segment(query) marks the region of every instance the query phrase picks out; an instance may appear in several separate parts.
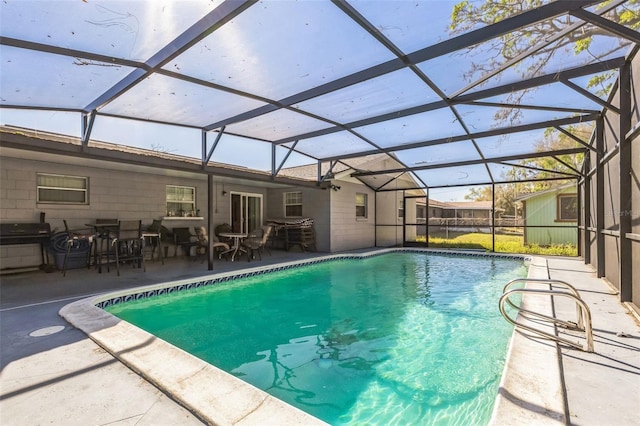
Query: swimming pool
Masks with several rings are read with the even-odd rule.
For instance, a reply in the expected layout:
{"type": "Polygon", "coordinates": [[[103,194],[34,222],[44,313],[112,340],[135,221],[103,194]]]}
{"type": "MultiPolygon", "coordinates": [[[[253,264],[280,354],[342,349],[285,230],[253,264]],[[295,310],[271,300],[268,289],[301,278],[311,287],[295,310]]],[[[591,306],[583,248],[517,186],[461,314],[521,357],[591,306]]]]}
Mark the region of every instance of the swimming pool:
{"type": "Polygon", "coordinates": [[[109,311],[284,400],[332,424],[397,423],[486,424],[491,413],[512,328],[500,317],[496,304],[504,283],[512,278],[527,275],[522,258],[506,259],[493,257],[437,255],[413,252],[385,254],[362,259],[325,262],[232,281],[200,286],[185,292],[178,292],[180,286],[154,290],[150,299],[145,292],[113,299],[104,304],[109,311]],[[180,324],[196,326],[186,330],[180,324]]]}

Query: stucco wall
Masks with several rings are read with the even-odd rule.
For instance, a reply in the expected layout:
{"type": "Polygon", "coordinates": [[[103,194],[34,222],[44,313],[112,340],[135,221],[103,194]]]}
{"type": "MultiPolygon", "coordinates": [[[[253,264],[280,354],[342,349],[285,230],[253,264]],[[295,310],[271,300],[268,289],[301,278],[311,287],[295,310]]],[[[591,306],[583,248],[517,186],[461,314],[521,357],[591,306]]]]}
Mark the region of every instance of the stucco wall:
{"type": "MultiPolygon", "coordinates": [[[[207,181],[205,176],[189,178],[167,176],[142,172],[112,169],[112,163],[93,163],[89,166],[68,165],[61,162],[34,161],[13,157],[0,150],[0,219],[4,222],[38,222],[41,211],[45,213],[45,220],[51,225],[53,232],[64,230],[63,219],[73,228],[83,228],[86,223],[94,223],[96,218],[141,219],[144,225],[166,216],[166,185],[196,186],[196,201],[202,220],[164,219],[163,225],[168,228],[202,226],[207,226],[207,181]],[[89,205],[80,205],[37,204],[36,199],[36,176],[37,172],[89,177],[89,205]]],[[[307,188],[268,189],[261,187],[217,182],[214,178],[213,194],[214,224],[230,222],[231,192],[242,192],[263,195],[263,222],[270,218],[280,218],[284,217],[283,192],[297,190],[303,191],[303,216],[314,218],[317,251],[327,252],[369,247],[375,246],[375,193],[362,185],[340,181],[341,190],[336,191],[307,188]],[[356,219],[355,213],[355,192],[368,193],[368,219],[356,219]]],[[[40,262],[39,245],[0,246],[0,269],[37,266],[40,262]]],[[[169,254],[174,252],[170,247],[169,254]]]]}

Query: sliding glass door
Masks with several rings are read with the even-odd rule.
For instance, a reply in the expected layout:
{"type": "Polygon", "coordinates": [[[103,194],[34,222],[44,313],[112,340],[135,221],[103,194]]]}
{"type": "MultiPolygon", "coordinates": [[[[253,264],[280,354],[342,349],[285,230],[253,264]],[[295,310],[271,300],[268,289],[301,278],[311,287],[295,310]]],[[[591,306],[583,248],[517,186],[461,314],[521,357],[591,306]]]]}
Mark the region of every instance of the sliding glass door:
{"type": "Polygon", "coordinates": [[[248,233],[262,226],[262,194],[240,193],[231,192],[231,225],[233,232],[248,233]]]}

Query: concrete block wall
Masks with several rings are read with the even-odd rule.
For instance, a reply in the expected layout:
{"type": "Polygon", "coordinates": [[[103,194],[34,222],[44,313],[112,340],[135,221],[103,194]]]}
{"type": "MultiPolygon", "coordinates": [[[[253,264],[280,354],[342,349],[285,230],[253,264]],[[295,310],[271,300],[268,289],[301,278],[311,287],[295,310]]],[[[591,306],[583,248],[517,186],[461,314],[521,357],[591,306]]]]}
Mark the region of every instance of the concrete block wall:
{"type": "MultiPolygon", "coordinates": [[[[180,178],[122,170],[113,170],[108,163],[104,167],[71,165],[59,163],[29,160],[13,157],[1,156],[0,161],[0,220],[4,222],[38,222],[41,212],[45,212],[45,221],[49,223],[54,232],[64,230],[63,219],[67,221],[72,228],[84,228],[86,223],[94,223],[96,218],[139,219],[146,225],[166,215],[166,184],[176,185],[195,186],[197,207],[204,219],[196,222],[179,220],[163,223],[166,227],[206,225],[207,191],[207,178],[180,178]],[[36,192],[36,173],[47,173],[89,177],[89,205],[68,205],[37,203],[36,192]]],[[[0,268],[21,268],[40,264],[40,250],[38,245],[0,246],[0,268]]]]}
{"type": "Polygon", "coordinates": [[[285,218],[283,195],[285,192],[302,191],[302,217],[308,217],[314,219],[314,228],[316,235],[316,244],[318,252],[329,252],[331,247],[330,234],[331,225],[330,216],[330,190],[323,190],[318,188],[298,187],[270,189],[267,192],[267,199],[266,220],[271,219],[281,219],[285,218]]]}
{"type": "MultiPolygon", "coordinates": [[[[72,159],[54,156],[52,161],[39,161],[21,158],[0,151],[0,220],[4,222],[38,222],[42,211],[53,232],[64,230],[63,219],[73,228],[84,228],[86,224],[94,223],[97,218],[114,218],[120,220],[141,219],[144,225],[166,216],[166,185],[196,186],[196,206],[200,211],[201,221],[176,218],[164,219],[163,225],[168,228],[202,226],[207,226],[208,186],[206,176],[194,175],[190,177],[168,176],[161,170],[143,170],[137,167],[96,161],[86,165],[69,164],[72,159]],[[87,177],[89,181],[89,205],[68,205],[37,203],[36,173],[47,173],[87,177]]],[[[339,181],[340,190],[336,191],[311,188],[299,188],[303,193],[303,216],[314,218],[318,252],[332,252],[376,246],[375,236],[376,210],[375,193],[362,184],[339,181]],[[364,219],[355,218],[355,203],[357,191],[368,194],[368,217],[364,219]]],[[[214,180],[213,197],[213,224],[230,223],[231,191],[263,195],[263,223],[269,218],[280,218],[284,216],[282,196],[284,192],[298,188],[268,189],[244,184],[222,183],[214,180]]],[[[32,267],[40,264],[40,250],[38,245],[0,246],[0,269],[32,267]]]]}

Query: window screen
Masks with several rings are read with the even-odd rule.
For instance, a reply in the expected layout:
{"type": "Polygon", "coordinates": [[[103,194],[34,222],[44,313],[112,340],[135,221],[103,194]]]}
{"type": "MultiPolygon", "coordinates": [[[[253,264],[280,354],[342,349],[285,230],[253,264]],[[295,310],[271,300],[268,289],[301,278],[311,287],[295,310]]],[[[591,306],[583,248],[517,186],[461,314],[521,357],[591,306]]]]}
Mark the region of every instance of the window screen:
{"type": "Polygon", "coordinates": [[[577,196],[574,194],[568,194],[566,195],[562,194],[558,196],[558,204],[557,221],[577,221],[577,196]]]}
{"type": "Polygon", "coordinates": [[[82,177],[47,174],[37,173],[37,203],[70,204],[88,204],[88,177],[82,177]]]}
{"type": "Polygon", "coordinates": [[[284,201],[285,217],[302,217],[302,192],[298,191],[294,192],[284,192],[284,201]]]}
{"type": "Polygon", "coordinates": [[[166,185],[166,197],[167,215],[170,216],[187,217],[192,216],[196,216],[197,212],[196,205],[196,192],[195,187],[178,186],[172,185],[166,185]]]}
{"type": "Polygon", "coordinates": [[[367,194],[361,193],[356,193],[356,218],[367,218],[367,194]]]}

